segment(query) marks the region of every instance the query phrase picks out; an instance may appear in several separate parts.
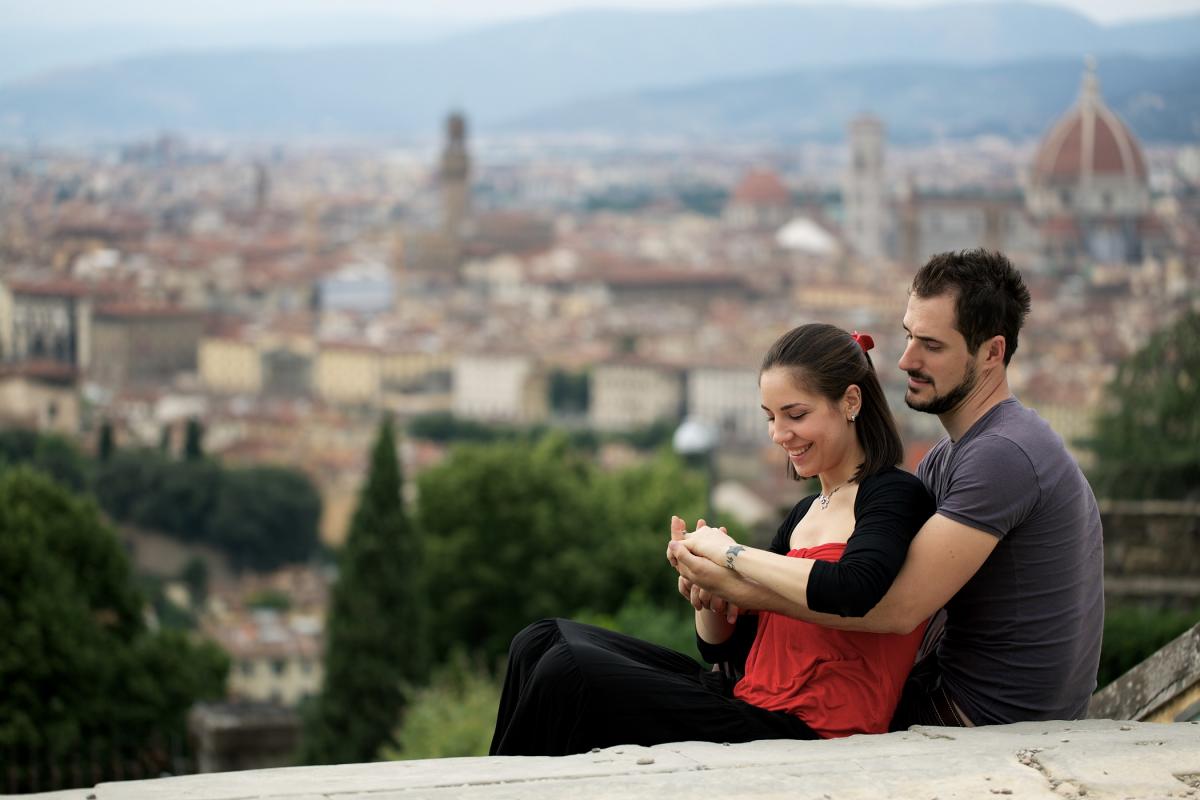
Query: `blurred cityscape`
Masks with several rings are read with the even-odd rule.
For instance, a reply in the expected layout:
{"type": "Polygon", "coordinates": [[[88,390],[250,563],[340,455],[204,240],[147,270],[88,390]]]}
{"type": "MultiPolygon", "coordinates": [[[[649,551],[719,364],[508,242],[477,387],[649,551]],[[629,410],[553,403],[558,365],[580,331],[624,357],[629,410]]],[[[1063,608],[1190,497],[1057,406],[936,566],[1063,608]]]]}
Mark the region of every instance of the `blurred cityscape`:
{"type": "MultiPolygon", "coordinates": [[[[0,151],[0,425],[65,434],[93,453],[105,425],[121,447],[155,447],[202,423],[205,453],[231,465],[283,465],[303,470],[321,496],[320,540],[331,549],[342,544],[367,470],[371,442],[384,411],[403,424],[420,418],[615,433],[700,421],[716,432],[713,501],[719,513],[753,530],[774,528],[780,508],[796,500],[757,406],[757,361],[780,332],[807,321],[826,321],[875,336],[874,361],[900,424],[910,468],[942,433],[936,418],[907,411],[899,358],[906,288],[916,268],[933,252],[981,246],[1003,250],[1022,269],[1034,295],[1033,309],[1010,373],[1016,394],[1052,423],[1086,466],[1088,439],[1119,361],[1200,300],[1200,145],[1145,142],[1107,104],[1093,63],[1080,64],[1077,100],[1048,120],[1041,138],[1010,139],[995,135],[902,144],[889,142],[889,119],[865,113],[845,119],[842,141],[774,143],[659,137],[538,136],[476,130],[469,106],[427,120],[428,135],[405,145],[214,143],[182,132],[103,146],[14,145],[0,151]]],[[[232,656],[229,696],[292,705],[320,688],[323,622],[331,575],[316,566],[293,566],[268,575],[236,570],[215,552],[203,552],[209,585],[199,627],[232,656]],[[280,609],[251,601],[273,593],[290,598],[280,609]]],[[[198,549],[146,530],[124,530],[137,569],[174,580],[166,595],[184,609],[193,603],[179,575],[198,549]]],[[[399,442],[408,477],[444,459],[445,444],[409,436],[399,442]]],[[[637,457],[629,446],[611,442],[600,446],[600,462],[619,465],[637,457]]]]}

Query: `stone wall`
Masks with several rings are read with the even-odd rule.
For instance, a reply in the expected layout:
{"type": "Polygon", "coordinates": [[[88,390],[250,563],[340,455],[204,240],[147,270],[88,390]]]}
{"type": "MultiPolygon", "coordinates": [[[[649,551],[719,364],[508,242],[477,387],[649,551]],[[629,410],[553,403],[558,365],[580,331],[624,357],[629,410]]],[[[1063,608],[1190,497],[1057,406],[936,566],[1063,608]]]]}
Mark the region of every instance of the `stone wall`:
{"type": "Polygon", "coordinates": [[[1106,594],[1109,602],[1137,602],[1165,608],[1200,609],[1200,503],[1173,501],[1101,501],[1100,508],[1104,529],[1106,594]]]}

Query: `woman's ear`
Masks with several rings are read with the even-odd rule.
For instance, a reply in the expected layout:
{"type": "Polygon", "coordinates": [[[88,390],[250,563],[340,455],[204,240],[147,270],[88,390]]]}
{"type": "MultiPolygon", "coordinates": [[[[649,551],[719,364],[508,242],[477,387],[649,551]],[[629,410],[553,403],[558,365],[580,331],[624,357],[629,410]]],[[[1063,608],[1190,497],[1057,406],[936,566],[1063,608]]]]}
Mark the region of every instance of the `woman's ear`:
{"type": "Polygon", "coordinates": [[[842,407],[846,417],[849,420],[855,417],[860,413],[862,404],[862,395],[860,387],[855,384],[851,384],[847,388],[843,396],[842,403],[842,407]]]}

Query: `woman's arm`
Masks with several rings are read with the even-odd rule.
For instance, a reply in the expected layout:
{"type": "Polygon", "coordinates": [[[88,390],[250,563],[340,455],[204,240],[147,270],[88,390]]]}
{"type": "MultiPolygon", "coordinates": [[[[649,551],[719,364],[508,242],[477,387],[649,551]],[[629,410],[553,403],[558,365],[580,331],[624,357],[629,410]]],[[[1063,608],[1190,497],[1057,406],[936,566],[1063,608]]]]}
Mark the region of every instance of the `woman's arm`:
{"type": "MultiPolygon", "coordinates": [[[[704,557],[714,564],[733,571],[740,578],[749,583],[757,584],[787,602],[807,606],[807,586],[813,563],[811,559],[789,557],[756,548],[742,546],[722,531],[708,527],[697,530],[682,541],[681,545],[694,555],[704,557]]],[[[732,597],[725,600],[736,603],[732,597]]]]}
{"type": "Polygon", "coordinates": [[[904,473],[892,472],[869,479],[861,487],[855,505],[856,523],[841,559],[835,562],[789,557],[758,549],[742,547],[721,531],[704,527],[681,542],[691,553],[702,556],[717,565],[732,569],[741,577],[770,592],[772,605],[785,604],[816,612],[858,617],[864,616],[880,601],[900,571],[911,539],[932,510],[932,502],[918,480],[904,473]]]}

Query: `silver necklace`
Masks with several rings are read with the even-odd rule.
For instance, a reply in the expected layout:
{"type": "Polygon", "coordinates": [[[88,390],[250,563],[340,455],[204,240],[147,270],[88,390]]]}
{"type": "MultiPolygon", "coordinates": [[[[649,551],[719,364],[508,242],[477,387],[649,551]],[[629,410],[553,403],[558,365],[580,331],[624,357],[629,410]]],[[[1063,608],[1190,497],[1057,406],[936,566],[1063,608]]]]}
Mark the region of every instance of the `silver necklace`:
{"type": "Polygon", "coordinates": [[[823,493],[819,493],[817,499],[821,510],[827,509],[833,495],[842,488],[851,482],[854,479],[850,479],[840,484],[827,494],[823,493]]]}

